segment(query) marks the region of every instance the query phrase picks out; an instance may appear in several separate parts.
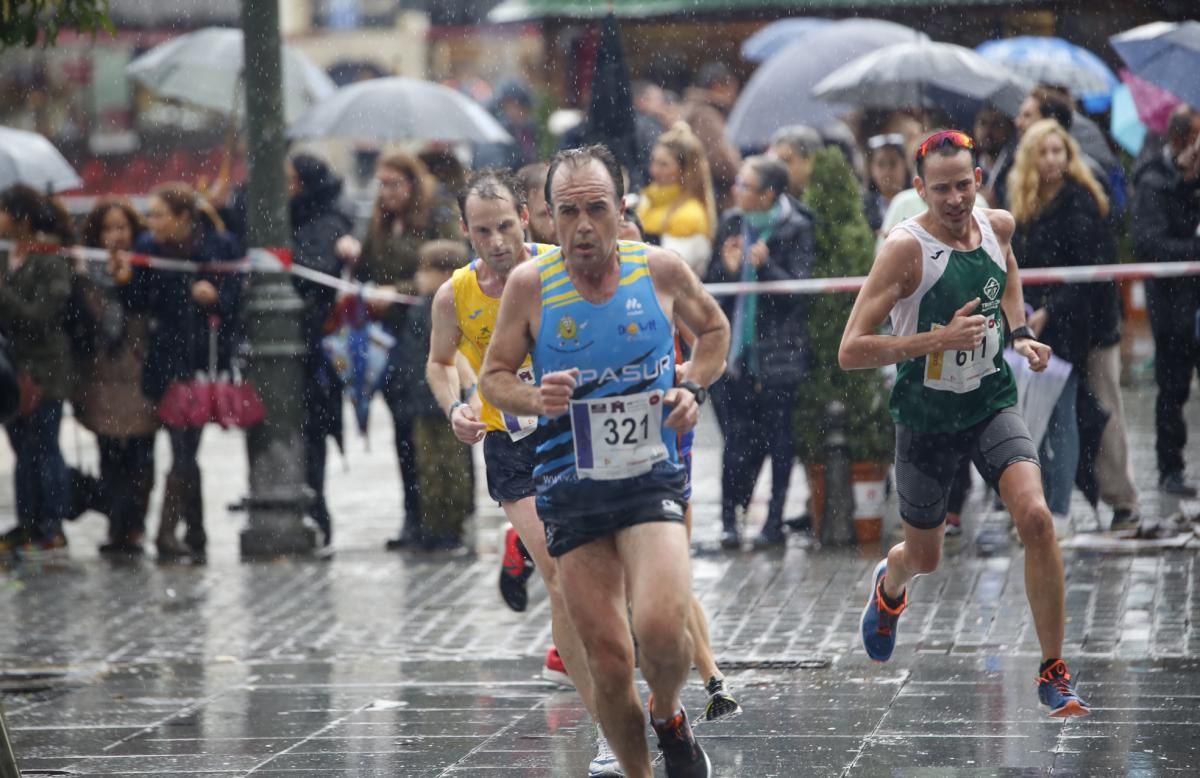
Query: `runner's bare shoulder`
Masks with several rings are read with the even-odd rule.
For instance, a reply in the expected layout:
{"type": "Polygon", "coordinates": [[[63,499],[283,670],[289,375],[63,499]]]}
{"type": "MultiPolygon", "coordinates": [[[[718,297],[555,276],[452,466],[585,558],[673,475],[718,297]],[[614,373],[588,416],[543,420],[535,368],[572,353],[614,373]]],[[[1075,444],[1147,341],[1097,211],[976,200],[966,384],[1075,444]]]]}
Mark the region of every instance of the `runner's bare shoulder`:
{"type": "Polygon", "coordinates": [[[875,258],[871,272],[873,276],[881,277],[884,281],[899,285],[902,297],[907,297],[920,285],[922,264],[921,260],[922,246],[920,240],[910,232],[897,226],[890,231],[875,258]]]}
{"type": "Polygon", "coordinates": [[[979,211],[988,218],[999,243],[1008,246],[1015,231],[1015,219],[1009,211],[1002,209],[980,208],[979,211]]]}

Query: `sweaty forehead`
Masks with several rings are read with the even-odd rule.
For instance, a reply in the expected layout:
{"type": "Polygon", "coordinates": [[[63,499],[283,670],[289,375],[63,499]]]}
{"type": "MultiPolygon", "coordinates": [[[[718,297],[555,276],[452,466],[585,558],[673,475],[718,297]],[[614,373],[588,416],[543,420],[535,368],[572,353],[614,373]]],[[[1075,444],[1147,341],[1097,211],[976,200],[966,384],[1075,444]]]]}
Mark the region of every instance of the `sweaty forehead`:
{"type": "Polygon", "coordinates": [[[601,196],[616,200],[614,184],[605,166],[597,160],[591,160],[588,164],[581,166],[563,164],[556,170],[551,186],[552,195],[556,204],[566,201],[578,201],[591,200],[601,196]]]}
{"type": "Polygon", "coordinates": [[[473,193],[467,196],[464,206],[468,222],[473,224],[477,221],[494,220],[498,221],[507,218],[517,219],[519,215],[517,206],[510,196],[498,197],[482,197],[473,193]]]}

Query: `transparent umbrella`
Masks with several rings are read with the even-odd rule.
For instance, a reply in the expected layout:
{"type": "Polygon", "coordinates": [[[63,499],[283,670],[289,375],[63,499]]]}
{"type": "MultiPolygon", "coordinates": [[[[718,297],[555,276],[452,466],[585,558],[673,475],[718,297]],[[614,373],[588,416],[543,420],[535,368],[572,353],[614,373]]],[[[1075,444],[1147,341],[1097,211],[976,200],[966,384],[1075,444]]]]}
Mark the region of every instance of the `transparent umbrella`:
{"type": "Polygon", "coordinates": [[[40,134],[0,126],[0,191],[16,184],[23,184],[45,192],[57,192],[81,187],[83,183],[73,168],[52,143],[40,134]]]}
{"type": "Polygon", "coordinates": [[[328,138],[335,137],[374,141],[435,140],[450,142],[504,143],[512,141],[512,137],[485,109],[471,99],[452,89],[432,82],[402,77],[389,77],[360,82],[343,88],[299,118],[288,131],[293,138],[328,138]]]}
{"type": "Polygon", "coordinates": [[[836,70],[816,85],[812,94],[823,100],[872,108],[893,109],[915,106],[940,108],[955,116],[969,115],[986,103],[1014,116],[1032,84],[1022,77],[964,47],[946,43],[919,41],[894,45],[865,55],[836,70]]]}
{"type": "MultiPolygon", "coordinates": [[[[242,115],[245,109],[242,97],[243,33],[237,29],[210,27],[174,38],[148,51],[130,63],[126,69],[127,74],[160,97],[173,99],[228,115],[242,115]]],[[[332,95],[336,90],[335,84],[324,72],[296,50],[285,45],[282,57],[285,119],[294,120],[308,107],[332,95]]]]}
{"type": "Polygon", "coordinates": [[[777,129],[790,124],[804,124],[820,128],[839,116],[852,110],[852,106],[825,102],[811,97],[811,87],[837,68],[868,52],[900,42],[924,39],[925,35],[903,25],[876,19],[848,19],[827,24],[795,41],[760,66],[745,86],[731,113],[727,126],[727,137],[736,145],[743,148],[763,148],[777,129]]]}

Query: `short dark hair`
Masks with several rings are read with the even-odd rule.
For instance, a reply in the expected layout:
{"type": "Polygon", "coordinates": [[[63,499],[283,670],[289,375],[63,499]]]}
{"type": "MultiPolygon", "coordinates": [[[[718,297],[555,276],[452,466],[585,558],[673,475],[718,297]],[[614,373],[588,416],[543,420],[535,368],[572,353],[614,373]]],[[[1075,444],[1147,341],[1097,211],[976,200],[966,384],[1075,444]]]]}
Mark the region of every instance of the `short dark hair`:
{"type": "Polygon", "coordinates": [[[6,213],[15,222],[26,224],[32,232],[55,236],[62,244],[71,244],[75,241],[73,224],[69,215],[58,200],[24,184],[15,184],[0,193],[0,210],[6,213]]]}
{"type": "Polygon", "coordinates": [[[1073,121],[1074,109],[1068,92],[1059,87],[1043,84],[1037,86],[1030,92],[1030,96],[1037,102],[1039,114],[1044,118],[1054,119],[1065,129],[1070,130],[1073,121]]]}
{"type": "Polygon", "coordinates": [[[516,176],[525,188],[527,196],[536,191],[543,191],[547,179],[548,163],[539,161],[530,163],[522,167],[516,172],[516,176]]]}
{"type": "Polygon", "coordinates": [[[915,151],[915,163],[916,175],[923,177],[925,161],[928,155],[936,153],[941,156],[952,156],[963,151],[970,153],[972,169],[978,166],[978,157],[974,140],[968,133],[955,129],[945,129],[934,132],[925,138],[915,151]]]}
{"type": "Polygon", "coordinates": [[[730,68],[722,62],[710,62],[700,67],[696,74],[695,85],[702,89],[710,89],[716,86],[727,82],[735,77],[730,68]]]}
{"type": "Polygon", "coordinates": [[[498,200],[503,199],[512,201],[518,211],[527,204],[527,191],[522,181],[508,169],[489,168],[474,172],[458,195],[458,203],[464,224],[468,222],[466,200],[473,195],[480,199],[498,200]]]}
{"type": "Polygon", "coordinates": [[[1174,108],[1168,119],[1167,134],[1168,140],[1174,143],[1182,143],[1188,140],[1191,134],[1193,121],[1197,115],[1197,110],[1186,104],[1182,104],[1174,108]]]}
{"type": "Polygon", "coordinates": [[[580,147],[562,150],[556,153],[549,163],[544,186],[544,193],[547,204],[552,206],[552,182],[559,167],[565,165],[570,168],[582,168],[594,161],[600,162],[609,174],[614,186],[614,193],[618,202],[624,199],[624,182],[621,167],[608,147],[602,144],[593,144],[580,147]]]}
{"type": "Polygon", "coordinates": [[[788,191],[789,180],[787,167],[778,160],[761,155],[748,157],[744,162],[759,177],[763,191],[771,191],[777,198],[788,191]]]}

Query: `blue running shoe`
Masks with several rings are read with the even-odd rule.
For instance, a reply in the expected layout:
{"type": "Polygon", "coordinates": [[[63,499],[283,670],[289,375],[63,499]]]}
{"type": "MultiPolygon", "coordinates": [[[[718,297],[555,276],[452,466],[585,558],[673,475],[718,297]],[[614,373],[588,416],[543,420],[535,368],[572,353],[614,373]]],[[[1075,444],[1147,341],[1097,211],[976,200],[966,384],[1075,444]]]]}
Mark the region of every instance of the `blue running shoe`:
{"type": "Polygon", "coordinates": [[[1050,709],[1049,716],[1058,718],[1081,717],[1090,715],[1090,707],[1075,691],[1073,679],[1064,661],[1058,658],[1038,676],[1038,691],[1040,703],[1050,709]]]}
{"type": "Polygon", "coordinates": [[[870,597],[861,617],[861,628],[864,646],[869,657],[878,662],[885,662],[891,657],[896,641],[896,629],[899,617],[908,605],[907,589],[901,603],[896,609],[888,606],[882,594],[881,583],[886,573],[887,563],[886,558],[878,563],[874,570],[870,597]]]}

